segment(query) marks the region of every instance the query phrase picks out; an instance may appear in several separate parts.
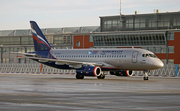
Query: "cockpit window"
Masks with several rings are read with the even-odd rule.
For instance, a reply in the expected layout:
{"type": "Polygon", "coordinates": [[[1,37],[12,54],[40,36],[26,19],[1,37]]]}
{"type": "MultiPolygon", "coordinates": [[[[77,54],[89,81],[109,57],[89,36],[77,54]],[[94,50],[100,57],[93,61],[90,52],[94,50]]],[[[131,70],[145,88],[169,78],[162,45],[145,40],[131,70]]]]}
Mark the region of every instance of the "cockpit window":
{"type": "Polygon", "coordinates": [[[157,56],[153,54],[142,54],[142,57],[150,57],[157,58],[157,56]]]}

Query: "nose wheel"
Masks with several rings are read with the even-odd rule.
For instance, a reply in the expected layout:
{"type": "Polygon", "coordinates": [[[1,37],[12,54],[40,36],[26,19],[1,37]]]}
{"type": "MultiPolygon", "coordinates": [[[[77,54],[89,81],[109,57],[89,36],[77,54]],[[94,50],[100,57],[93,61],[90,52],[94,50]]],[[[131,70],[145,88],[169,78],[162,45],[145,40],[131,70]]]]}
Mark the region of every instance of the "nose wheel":
{"type": "Polygon", "coordinates": [[[151,71],[147,70],[142,72],[144,72],[144,78],[145,82],[147,80],[149,80],[148,77],[148,73],[151,71]]]}
{"type": "Polygon", "coordinates": [[[144,80],[148,80],[148,77],[144,77],[144,80]]]}

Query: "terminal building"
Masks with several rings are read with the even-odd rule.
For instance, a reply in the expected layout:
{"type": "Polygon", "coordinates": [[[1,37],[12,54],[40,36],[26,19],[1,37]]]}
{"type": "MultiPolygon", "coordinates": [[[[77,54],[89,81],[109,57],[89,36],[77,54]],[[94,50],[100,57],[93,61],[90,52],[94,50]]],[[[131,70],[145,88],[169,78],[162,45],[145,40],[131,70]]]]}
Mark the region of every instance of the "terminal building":
{"type": "MultiPolygon", "coordinates": [[[[51,28],[42,29],[42,30],[52,47],[56,49],[82,49],[87,48],[91,49],[104,48],[140,48],[149,50],[153,52],[166,64],[180,64],[180,58],[179,60],[180,50],[180,12],[171,12],[161,13],[158,9],[156,13],[144,14],[138,14],[138,12],[134,12],[136,13],[131,15],[113,16],[106,16],[100,17],[100,26],[78,27],[51,28]]],[[[27,30],[4,30],[0,31],[0,53],[1,51],[0,59],[0,63],[33,63],[33,61],[26,59],[18,58],[19,54],[14,54],[10,52],[30,52],[34,51],[33,43],[33,39],[31,35],[31,30],[29,29],[27,30]]]]}

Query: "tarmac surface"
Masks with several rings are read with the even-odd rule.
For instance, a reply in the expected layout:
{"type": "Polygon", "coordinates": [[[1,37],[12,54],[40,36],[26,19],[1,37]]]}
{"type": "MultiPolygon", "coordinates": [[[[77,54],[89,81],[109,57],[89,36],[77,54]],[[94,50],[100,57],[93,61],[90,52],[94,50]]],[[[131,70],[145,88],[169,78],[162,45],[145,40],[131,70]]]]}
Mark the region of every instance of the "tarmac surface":
{"type": "Polygon", "coordinates": [[[180,111],[180,78],[156,77],[149,77],[150,81],[144,81],[142,77],[124,77],[108,76],[103,80],[99,80],[94,77],[86,77],[82,80],[76,80],[75,75],[35,74],[0,74],[0,111],[63,111],[75,110],[82,111],[86,110],[95,111],[151,111],[180,111]]]}

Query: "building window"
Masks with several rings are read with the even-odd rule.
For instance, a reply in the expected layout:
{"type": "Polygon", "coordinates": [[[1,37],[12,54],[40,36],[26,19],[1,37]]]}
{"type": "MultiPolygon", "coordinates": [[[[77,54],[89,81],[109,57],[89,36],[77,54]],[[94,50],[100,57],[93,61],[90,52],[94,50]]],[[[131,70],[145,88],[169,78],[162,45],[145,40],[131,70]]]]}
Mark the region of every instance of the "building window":
{"type": "Polygon", "coordinates": [[[174,32],[170,33],[168,35],[168,40],[174,40],[174,32]]]}
{"type": "Polygon", "coordinates": [[[159,16],[158,21],[158,27],[168,27],[169,29],[170,25],[170,19],[169,21],[170,17],[168,16],[159,16]]]}
{"type": "Polygon", "coordinates": [[[113,30],[117,30],[117,26],[118,22],[117,20],[113,20],[112,23],[112,28],[113,30]]]}
{"type": "Polygon", "coordinates": [[[168,46],[169,53],[174,53],[174,46],[168,46]]]}
{"type": "Polygon", "coordinates": [[[161,49],[161,53],[166,53],[167,52],[167,48],[166,47],[162,47],[161,49]]]}
{"type": "Polygon", "coordinates": [[[56,35],[58,36],[53,36],[53,44],[62,44],[63,42],[63,35],[56,35]]]}
{"type": "Polygon", "coordinates": [[[148,24],[149,22],[149,27],[156,27],[157,26],[157,22],[154,21],[157,21],[153,18],[149,18],[148,24]]]}
{"type": "Polygon", "coordinates": [[[144,28],[145,26],[145,18],[135,18],[135,28],[144,28]]]}
{"type": "Polygon", "coordinates": [[[170,64],[174,64],[174,59],[168,59],[168,63],[170,64]]]}
{"type": "Polygon", "coordinates": [[[109,29],[111,28],[111,20],[110,20],[106,22],[106,26],[108,30],[109,29]]]}
{"type": "Polygon", "coordinates": [[[130,18],[126,20],[126,28],[133,28],[133,20],[134,19],[130,18]]]}
{"type": "Polygon", "coordinates": [[[180,16],[178,16],[178,17],[173,19],[173,26],[180,26],[180,17],[179,19],[180,16]]]}
{"type": "Polygon", "coordinates": [[[93,42],[93,36],[91,35],[89,35],[89,42],[93,42]]]}
{"type": "Polygon", "coordinates": [[[77,47],[80,47],[80,41],[77,41],[76,44],[77,47]]]}
{"type": "Polygon", "coordinates": [[[159,47],[155,47],[155,52],[153,53],[161,53],[161,48],[159,47]]]}
{"type": "Polygon", "coordinates": [[[33,38],[31,37],[21,37],[21,44],[24,45],[32,45],[33,43],[33,38]]]}

